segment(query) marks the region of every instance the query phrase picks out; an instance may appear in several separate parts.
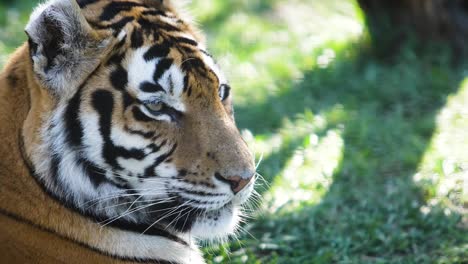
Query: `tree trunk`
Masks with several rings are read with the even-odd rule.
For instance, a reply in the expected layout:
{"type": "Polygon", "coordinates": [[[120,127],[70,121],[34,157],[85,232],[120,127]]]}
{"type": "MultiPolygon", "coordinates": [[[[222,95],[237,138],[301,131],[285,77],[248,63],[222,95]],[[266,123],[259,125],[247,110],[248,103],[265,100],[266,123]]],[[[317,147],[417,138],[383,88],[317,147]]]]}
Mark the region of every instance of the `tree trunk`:
{"type": "Polygon", "coordinates": [[[359,4],[366,15],[366,19],[371,36],[374,40],[376,45],[380,45],[384,48],[392,50],[398,47],[409,34],[414,34],[424,41],[445,41],[452,44],[456,51],[466,53],[468,41],[468,0],[358,0],[359,4]]]}

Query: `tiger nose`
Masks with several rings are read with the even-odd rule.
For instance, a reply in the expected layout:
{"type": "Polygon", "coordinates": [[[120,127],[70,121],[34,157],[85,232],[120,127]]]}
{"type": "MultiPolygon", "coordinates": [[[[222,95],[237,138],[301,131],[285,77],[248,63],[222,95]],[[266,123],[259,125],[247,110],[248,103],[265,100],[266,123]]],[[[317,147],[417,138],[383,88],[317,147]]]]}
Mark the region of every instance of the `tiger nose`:
{"type": "Polygon", "coordinates": [[[246,187],[252,180],[255,173],[251,173],[249,177],[232,176],[228,177],[229,176],[224,176],[219,173],[215,173],[215,178],[230,185],[232,191],[236,194],[246,187]]]}

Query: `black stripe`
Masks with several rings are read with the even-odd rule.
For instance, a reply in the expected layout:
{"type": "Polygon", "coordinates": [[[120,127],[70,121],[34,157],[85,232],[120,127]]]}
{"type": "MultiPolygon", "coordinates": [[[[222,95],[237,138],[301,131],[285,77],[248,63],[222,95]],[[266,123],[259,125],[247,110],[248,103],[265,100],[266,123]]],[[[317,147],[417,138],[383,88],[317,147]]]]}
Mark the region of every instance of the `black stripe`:
{"type": "MultiPolygon", "coordinates": [[[[51,166],[50,164],[51,177],[54,184],[57,189],[61,189],[61,186],[59,182],[59,172],[60,160],[58,156],[58,154],[55,154],[51,155],[51,166]]],[[[53,152],[50,150],[49,150],[49,151],[53,152]]]]}
{"type": "Polygon", "coordinates": [[[151,118],[146,115],[136,106],[134,106],[132,110],[133,115],[135,120],[142,122],[154,122],[155,120],[151,118]]]}
{"type": "Polygon", "coordinates": [[[127,111],[125,110],[134,103],[136,102],[136,99],[131,96],[126,90],[122,91],[123,103],[123,107],[124,105],[123,111],[127,111]]]}
{"type": "Polygon", "coordinates": [[[92,96],[92,104],[94,108],[95,108],[99,115],[99,130],[102,137],[104,141],[102,148],[102,153],[105,160],[108,164],[116,168],[122,169],[116,161],[116,157],[112,147],[110,145],[109,139],[111,131],[112,114],[114,107],[114,100],[113,96],[110,92],[103,90],[99,90],[94,92],[92,96]]]}
{"type": "Polygon", "coordinates": [[[121,12],[124,11],[130,11],[132,8],[137,7],[144,7],[145,5],[139,3],[129,2],[111,2],[110,4],[105,7],[100,17],[100,20],[106,21],[111,20],[121,12]]]}
{"type": "Polygon", "coordinates": [[[119,65],[121,63],[125,56],[125,53],[117,53],[113,55],[109,58],[109,59],[106,64],[109,65],[119,65]]]}
{"type": "Polygon", "coordinates": [[[89,178],[94,187],[98,188],[101,184],[106,183],[113,183],[107,179],[105,175],[106,175],[106,171],[100,168],[93,162],[87,160],[83,158],[81,158],[76,162],[81,165],[84,170],[86,174],[89,178]]]}
{"type": "Polygon", "coordinates": [[[132,17],[123,17],[123,18],[116,22],[108,25],[103,25],[93,22],[89,22],[92,26],[98,29],[109,29],[109,28],[114,30],[114,35],[117,36],[120,32],[121,29],[128,23],[134,21],[134,18],[132,17]]]}
{"type": "Polygon", "coordinates": [[[146,61],[150,61],[156,58],[160,58],[165,57],[169,54],[170,48],[169,43],[165,41],[161,44],[157,44],[152,46],[144,55],[145,62],[146,61]]]}
{"type": "Polygon", "coordinates": [[[114,87],[121,91],[124,91],[127,85],[128,81],[128,74],[126,70],[120,65],[111,73],[110,80],[111,82],[114,87]]]}
{"type": "Polygon", "coordinates": [[[188,38],[182,37],[176,37],[174,38],[176,42],[181,43],[189,44],[189,45],[197,47],[198,45],[198,43],[194,40],[188,38]]]}
{"type": "MultiPolygon", "coordinates": [[[[60,190],[59,177],[59,171],[60,161],[59,157],[57,153],[51,149],[47,150],[51,153],[50,158],[51,158],[50,169],[50,177],[54,186],[55,187],[59,190],[60,190]]],[[[24,142],[23,138],[20,132],[19,137],[20,141],[20,149],[24,159],[26,160],[26,156],[23,154],[25,146],[24,147],[24,142]]],[[[48,127],[48,131],[52,131],[57,126],[54,122],[48,127]]],[[[32,167],[32,163],[28,163],[27,165],[32,167]]]]}
{"type": "Polygon", "coordinates": [[[145,151],[140,149],[134,148],[128,149],[118,146],[116,146],[110,143],[109,151],[112,151],[116,156],[121,157],[127,159],[132,159],[143,160],[146,156],[145,151]]]}
{"type": "Polygon", "coordinates": [[[86,83],[81,85],[79,89],[68,103],[64,117],[65,121],[67,139],[69,143],[73,146],[80,146],[82,143],[83,132],[83,128],[79,118],[79,114],[81,102],[81,98],[83,87],[86,83]]]}
{"type": "Polygon", "coordinates": [[[151,15],[155,16],[159,15],[161,16],[168,17],[168,16],[164,11],[160,10],[146,10],[142,12],[142,15],[151,15]]]}
{"type": "Polygon", "coordinates": [[[131,47],[135,49],[140,47],[142,46],[144,41],[143,39],[143,35],[141,31],[140,31],[136,28],[134,28],[134,29],[131,36],[131,47]]]}
{"type": "Polygon", "coordinates": [[[189,76],[187,73],[184,78],[184,86],[183,91],[186,92],[188,90],[189,86],[189,76]]]}
{"type": "Polygon", "coordinates": [[[114,35],[118,35],[119,31],[124,27],[130,22],[134,21],[134,18],[130,17],[125,17],[115,23],[111,24],[106,27],[111,28],[115,31],[114,35]]]}
{"type": "Polygon", "coordinates": [[[99,1],[100,0],[77,0],[77,2],[81,9],[82,7],[82,9],[89,5],[93,4],[99,1]]]}
{"type": "Polygon", "coordinates": [[[220,87],[221,96],[221,100],[223,101],[229,97],[231,88],[230,86],[226,84],[222,84],[220,87]]]}
{"type": "Polygon", "coordinates": [[[157,83],[156,83],[145,82],[140,85],[140,90],[147,93],[165,92],[166,92],[163,88],[162,86],[157,83]]]}
{"type": "Polygon", "coordinates": [[[206,78],[208,78],[207,74],[206,73],[206,69],[205,64],[201,59],[197,58],[191,58],[190,60],[186,60],[181,66],[184,71],[189,72],[197,72],[201,75],[206,78]]]}
{"type": "Polygon", "coordinates": [[[193,195],[206,196],[214,197],[227,196],[224,194],[216,194],[200,191],[196,191],[183,188],[176,188],[180,191],[184,191],[182,192],[193,195]]]}
{"type": "MultiPolygon", "coordinates": [[[[152,153],[154,153],[158,152],[163,145],[164,144],[159,145],[159,146],[153,143],[149,145],[148,148],[150,148],[152,153]]],[[[155,140],[158,138],[154,139],[155,140]]],[[[140,177],[143,178],[145,177],[140,177]]]]}
{"type": "Polygon", "coordinates": [[[172,66],[173,62],[173,60],[169,58],[164,58],[159,61],[156,67],[156,70],[153,75],[153,79],[155,82],[159,82],[158,81],[167,70],[172,66]]]}
{"type": "Polygon", "coordinates": [[[130,128],[126,126],[125,129],[128,133],[138,135],[146,139],[150,139],[154,137],[156,135],[155,132],[146,132],[138,130],[135,130],[130,128]]]}
{"type": "Polygon", "coordinates": [[[151,21],[145,18],[141,17],[140,17],[137,22],[140,24],[143,29],[150,32],[156,29],[158,29],[170,32],[177,32],[182,31],[177,27],[161,21],[151,21]]]}
{"type": "Polygon", "coordinates": [[[201,182],[188,180],[184,178],[183,179],[175,177],[174,178],[174,179],[184,182],[194,185],[200,185],[210,188],[214,189],[216,186],[213,184],[205,182],[201,182]]]}

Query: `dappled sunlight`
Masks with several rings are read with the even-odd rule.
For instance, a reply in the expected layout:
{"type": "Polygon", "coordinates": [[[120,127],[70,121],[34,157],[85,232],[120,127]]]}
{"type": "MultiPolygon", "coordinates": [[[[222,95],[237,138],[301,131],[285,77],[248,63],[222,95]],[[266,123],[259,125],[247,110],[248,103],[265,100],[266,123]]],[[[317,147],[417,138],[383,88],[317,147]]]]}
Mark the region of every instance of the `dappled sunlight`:
{"type": "MultiPolygon", "coordinates": [[[[412,49],[405,50],[394,63],[381,62],[362,50],[366,44],[329,47],[325,42],[322,48],[309,57],[315,61],[300,81],[290,80],[284,89],[269,94],[266,99],[237,108],[241,123],[252,130],[249,137],[255,144],[255,153],[264,155],[259,170],[270,184],[263,194],[265,210],[247,228],[259,241],[246,237],[248,252],[255,252],[253,259],[273,263],[275,258],[268,255],[276,252],[280,260],[296,260],[300,263],[328,263],[346,261],[353,263],[392,259],[404,263],[414,260],[424,263],[460,246],[463,242],[460,230],[461,221],[458,213],[432,200],[428,203],[419,184],[415,185],[412,178],[440,122],[436,115],[446,103],[446,96],[455,92],[463,75],[462,68],[450,66],[442,53],[428,53],[418,58],[412,49]],[[287,250],[291,247],[301,248],[300,256],[295,250],[287,250]]],[[[447,172],[454,169],[447,161],[443,166],[447,172]]],[[[458,249],[449,258],[455,259],[462,255],[458,249]]],[[[450,158],[450,151],[440,155],[450,158]]],[[[450,146],[457,142],[447,142],[450,146]]]]}
{"type": "Polygon", "coordinates": [[[201,23],[208,22],[210,26],[207,31],[209,38],[209,48],[216,54],[219,61],[227,73],[233,87],[237,105],[244,105],[265,100],[270,95],[274,95],[291,88],[291,84],[302,80],[304,70],[308,70],[316,66],[321,67],[326,67],[333,61],[336,43],[355,40],[363,34],[363,23],[360,18],[354,1],[301,1],[287,1],[283,0],[269,1],[259,1],[230,1],[208,4],[201,1],[195,1],[191,6],[201,23]],[[323,53],[321,51],[326,43],[330,43],[323,53]]]}
{"type": "Polygon", "coordinates": [[[414,181],[425,190],[428,204],[421,207],[422,213],[429,213],[432,207],[441,205],[446,207],[445,213],[449,215],[451,211],[461,214],[468,219],[468,158],[467,154],[468,144],[468,102],[468,79],[461,84],[460,90],[456,93],[449,96],[447,104],[441,110],[437,116],[435,132],[429,147],[422,160],[419,171],[413,177],[414,181]]]}
{"type": "Polygon", "coordinates": [[[298,144],[294,148],[290,150],[291,156],[286,158],[285,164],[281,171],[276,175],[268,175],[275,178],[269,185],[269,189],[264,195],[264,207],[268,212],[273,213],[277,210],[286,206],[290,209],[293,209],[301,203],[314,204],[320,202],[321,197],[327,192],[332,180],[333,174],[338,167],[342,159],[344,143],[342,137],[343,127],[331,129],[327,129],[327,125],[326,115],[316,115],[306,111],[306,113],[298,116],[294,121],[285,120],[282,128],[277,132],[267,137],[261,136],[253,137],[251,133],[246,131],[243,132],[244,137],[256,155],[266,160],[271,156],[281,151],[288,143],[299,140],[298,144]]]}
{"type": "Polygon", "coordinates": [[[315,115],[309,111],[300,115],[293,121],[285,119],[282,127],[276,132],[270,135],[257,135],[255,136],[248,130],[243,131],[243,135],[245,139],[251,147],[254,153],[258,156],[263,156],[263,158],[267,158],[273,153],[280,151],[281,147],[290,141],[296,138],[317,137],[314,133],[321,132],[326,128],[327,124],[326,118],[321,115],[315,115]]]}
{"type": "Polygon", "coordinates": [[[268,211],[273,214],[280,208],[288,207],[288,210],[292,210],[305,201],[308,205],[317,204],[328,190],[332,182],[333,173],[339,166],[343,153],[343,141],[340,130],[329,130],[321,139],[315,134],[309,135],[306,142],[301,148],[297,149],[286,165],[281,176],[276,178],[272,185],[271,190],[264,197],[265,201],[268,205],[268,211]]]}
{"type": "Polygon", "coordinates": [[[327,48],[317,57],[317,65],[321,68],[325,68],[329,66],[332,61],[336,58],[336,55],[333,49],[327,48]]]}
{"type": "Polygon", "coordinates": [[[363,32],[363,25],[358,19],[356,9],[356,4],[350,1],[342,1],[337,5],[337,0],[325,1],[296,1],[285,1],[277,2],[274,9],[274,13],[288,28],[293,35],[300,38],[298,49],[304,54],[308,54],[314,51],[317,47],[321,47],[324,43],[332,41],[349,41],[350,38],[361,36],[363,32]]]}

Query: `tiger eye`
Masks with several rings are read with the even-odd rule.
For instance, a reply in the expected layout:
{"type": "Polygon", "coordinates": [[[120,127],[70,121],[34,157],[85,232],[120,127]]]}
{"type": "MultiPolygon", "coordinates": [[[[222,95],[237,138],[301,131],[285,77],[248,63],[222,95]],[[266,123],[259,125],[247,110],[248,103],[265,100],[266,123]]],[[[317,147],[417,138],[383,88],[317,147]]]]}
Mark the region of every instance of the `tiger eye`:
{"type": "Polygon", "coordinates": [[[164,105],[164,103],[160,102],[154,102],[156,103],[151,103],[146,105],[147,109],[153,112],[159,112],[163,109],[164,105]]]}

